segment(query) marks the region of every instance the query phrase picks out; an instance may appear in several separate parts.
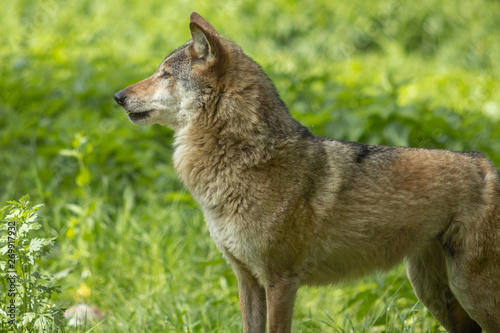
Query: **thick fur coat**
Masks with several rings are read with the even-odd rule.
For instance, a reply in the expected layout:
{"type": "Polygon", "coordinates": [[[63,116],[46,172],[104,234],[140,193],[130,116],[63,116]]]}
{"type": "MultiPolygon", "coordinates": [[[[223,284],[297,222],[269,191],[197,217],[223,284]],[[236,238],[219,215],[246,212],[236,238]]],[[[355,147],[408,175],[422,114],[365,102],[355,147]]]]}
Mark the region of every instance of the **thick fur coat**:
{"type": "Polygon", "coordinates": [[[362,276],[375,270],[388,269],[406,259],[409,278],[419,299],[428,307],[438,321],[450,332],[500,332],[500,178],[496,167],[482,154],[383,146],[371,146],[316,137],[292,118],[273,85],[258,65],[234,43],[220,36],[212,26],[197,14],[192,13],[190,27],[193,39],[167,57],[152,76],[117,93],[115,98],[126,110],[132,122],[141,125],[158,123],[175,129],[174,166],[183,182],[203,210],[210,234],[233,268],[238,278],[244,332],[265,332],[267,319],[268,332],[290,332],[294,300],[300,285],[324,285],[362,276]]]}

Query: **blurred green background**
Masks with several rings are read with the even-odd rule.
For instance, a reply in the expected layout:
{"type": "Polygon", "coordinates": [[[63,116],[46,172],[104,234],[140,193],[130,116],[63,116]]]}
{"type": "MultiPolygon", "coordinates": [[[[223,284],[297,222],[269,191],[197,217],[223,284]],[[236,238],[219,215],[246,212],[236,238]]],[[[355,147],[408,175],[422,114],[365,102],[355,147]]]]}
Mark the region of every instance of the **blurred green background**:
{"type": "MultiPolygon", "coordinates": [[[[2,3],[0,26],[0,197],[4,202],[28,193],[34,203],[44,203],[42,235],[58,237],[56,249],[40,269],[55,275],[64,292],[53,301],[65,308],[77,303],[95,304],[108,315],[92,332],[241,332],[236,280],[209,237],[201,213],[176,176],[171,165],[172,131],[161,126],[135,127],[112,98],[115,92],[150,75],[168,53],[190,39],[189,14],[197,10],[224,36],[238,43],[270,76],[293,115],[317,135],[366,143],[482,151],[500,167],[500,42],[500,1],[391,1],[331,0],[287,1],[229,0],[225,2],[137,0],[116,1],[20,0],[2,3]]],[[[305,288],[299,292],[294,322],[294,332],[439,332],[439,326],[417,301],[404,275],[404,268],[399,267],[387,274],[375,275],[357,283],[323,289],[305,288]]]]}

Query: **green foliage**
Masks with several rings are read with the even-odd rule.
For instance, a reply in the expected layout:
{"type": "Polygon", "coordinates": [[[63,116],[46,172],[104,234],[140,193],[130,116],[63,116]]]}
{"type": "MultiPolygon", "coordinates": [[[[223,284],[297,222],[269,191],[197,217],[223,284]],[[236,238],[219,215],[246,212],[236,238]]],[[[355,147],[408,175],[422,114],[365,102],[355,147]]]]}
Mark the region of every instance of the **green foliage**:
{"type": "MultiPolygon", "coordinates": [[[[159,126],[134,127],[111,98],[115,92],[151,74],[164,56],[190,38],[188,19],[191,11],[199,11],[227,38],[234,40],[265,69],[294,116],[318,135],[365,143],[483,151],[500,166],[500,85],[499,1],[455,2],[440,0],[413,2],[393,0],[351,1],[230,0],[222,2],[191,0],[179,2],[147,1],[20,0],[3,2],[0,28],[0,100],[0,201],[28,193],[34,201],[47,203],[40,225],[44,234],[59,236],[53,249],[37,267],[54,272],[63,292],[53,296],[59,306],[68,307],[76,303],[95,304],[110,315],[93,331],[112,332],[135,331],[160,331],[229,332],[241,330],[236,279],[210,238],[199,210],[176,176],[171,163],[172,131],[159,126]]],[[[371,332],[439,332],[435,322],[415,298],[401,268],[369,278],[356,284],[324,289],[307,288],[299,293],[293,328],[300,332],[340,331],[371,332]]]]}
{"type": "Polygon", "coordinates": [[[0,325],[2,331],[23,332],[59,332],[64,328],[63,319],[63,309],[49,303],[52,295],[60,292],[59,286],[53,286],[54,280],[52,276],[40,274],[38,264],[41,258],[47,255],[49,249],[53,244],[55,238],[42,238],[32,237],[32,231],[38,230],[41,226],[37,221],[37,211],[42,205],[31,206],[27,195],[17,201],[9,201],[9,206],[5,206],[0,212],[0,219],[2,223],[0,227],[2,234],[0,238],[0,294],[5,308],[0,310],[0,325]],[[4,211],[8,212],[4,219],[4,211]]]}

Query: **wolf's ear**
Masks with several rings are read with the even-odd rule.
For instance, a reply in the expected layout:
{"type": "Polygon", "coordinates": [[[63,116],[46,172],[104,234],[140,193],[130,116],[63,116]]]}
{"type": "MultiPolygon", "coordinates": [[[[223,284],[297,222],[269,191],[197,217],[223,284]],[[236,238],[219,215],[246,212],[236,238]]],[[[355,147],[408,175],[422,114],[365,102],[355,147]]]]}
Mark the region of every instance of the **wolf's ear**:
{"type": "Polygon", "coordinates": [[[197,13],[193,12],[190,18],[190,28],[193,40],[193,44],[190,50],[192,56],[203,61],[209,66],[215,65],[217,63],[223,61],[225,56],[223,47],[220,41],[220,36],[216,30],[205,20],[197,13]]]}

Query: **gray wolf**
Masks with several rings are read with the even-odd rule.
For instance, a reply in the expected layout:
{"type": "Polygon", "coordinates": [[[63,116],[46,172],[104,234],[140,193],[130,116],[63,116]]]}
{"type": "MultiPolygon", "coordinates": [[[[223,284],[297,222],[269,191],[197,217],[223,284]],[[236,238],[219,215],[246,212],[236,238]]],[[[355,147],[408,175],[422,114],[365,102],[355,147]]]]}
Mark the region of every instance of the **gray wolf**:
{"type": "Polygon", "coordinates": [[[323,285],[360,277],[375,270],[384,270],[406,260],[408,276],[418,297],[449,332],[500,332],[500,176],[494,165],[481,153],[463,153],[450,151],[367,145],[315,137],[290,115],[272,83],[258,65],[234,43],[224,38],[198,14],[192,13],[190,22],[191,40],[165,58],[153,75],[116,93],[114,98],[126,111],[131,121],[139,125],[158,124],[170,126],[175,132],[174,166],[186,187],[202,208],[211,235],[238,277],[239,296],[244,332],[265,332],[267,319],[268,332],[290,332],[294,302],[298,288],[303,285],[323,285]]]}

